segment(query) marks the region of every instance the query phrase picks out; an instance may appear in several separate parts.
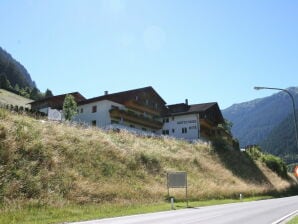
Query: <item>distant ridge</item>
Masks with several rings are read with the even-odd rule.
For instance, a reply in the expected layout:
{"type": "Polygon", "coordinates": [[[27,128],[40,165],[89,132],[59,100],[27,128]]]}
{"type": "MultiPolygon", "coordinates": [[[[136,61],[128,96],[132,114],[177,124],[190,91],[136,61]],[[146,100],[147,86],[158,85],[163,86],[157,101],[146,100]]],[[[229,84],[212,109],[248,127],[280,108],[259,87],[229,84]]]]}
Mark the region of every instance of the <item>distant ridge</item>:
{"type": "Polygon", "coordinates": [[[17,83],[20,88],[22,88],[26,87],[33,88],[37,86],[35,84],[32,80],[30,75],[26,69],[21,63],[16,60],[7,52],[2,48],[0,46],[0,76],[5,76],[9,81],[13,88],[17,83]]]}
{"type": "MultiPolygon", "coordinates": [[[[228,108],[222,111],[225,118],[229,120],[233,123],[232,132],[235,137],[239,139],[241,147],[248,145],[254,144],[258,144],[264,141],[268,136],[274,128],[275,128],[289,116],[293,112],[292,105],[290,97],[286,93],[282,92],[278,92],[268,97],[258,99],[238,104],[235,104],[228,108]]],[[[297,106],[298,104],[298,87],[291,87],[287,89],[293,94],[295,100],[297,106]]]]}

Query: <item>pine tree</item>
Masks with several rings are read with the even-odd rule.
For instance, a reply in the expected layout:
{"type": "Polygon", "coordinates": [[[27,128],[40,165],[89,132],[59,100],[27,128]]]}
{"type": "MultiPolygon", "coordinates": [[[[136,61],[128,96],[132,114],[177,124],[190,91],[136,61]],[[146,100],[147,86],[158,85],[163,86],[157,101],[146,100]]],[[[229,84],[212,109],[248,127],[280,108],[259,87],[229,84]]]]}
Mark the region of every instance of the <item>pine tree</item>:
{"type": "Polygon", "coordinates": [[[6,89],[7,90],[11,90],[12,88],[12,87],[9,81],[5,75],[1,74],[0,77],[0,88],[6,89]]]}
{"type": "Polygon", "coordinates": [[[51,90],[47,89],[45,93],[45,98],[48,98],[53,96],[53,94],[51,90]]]}

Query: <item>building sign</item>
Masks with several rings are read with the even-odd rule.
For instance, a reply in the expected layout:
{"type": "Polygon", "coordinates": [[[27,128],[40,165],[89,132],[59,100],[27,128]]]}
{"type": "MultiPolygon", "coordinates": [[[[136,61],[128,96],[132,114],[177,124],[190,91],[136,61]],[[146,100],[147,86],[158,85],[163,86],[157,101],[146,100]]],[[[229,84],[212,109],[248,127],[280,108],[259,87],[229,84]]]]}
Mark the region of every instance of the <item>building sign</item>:
{"type": "Polygon", "coordinates": [[[178,121],[177,123],[178,125],[183,124],[188,124],[197,123],[197,121],[195,120],[189,120],[187,121],[178,121]]]}

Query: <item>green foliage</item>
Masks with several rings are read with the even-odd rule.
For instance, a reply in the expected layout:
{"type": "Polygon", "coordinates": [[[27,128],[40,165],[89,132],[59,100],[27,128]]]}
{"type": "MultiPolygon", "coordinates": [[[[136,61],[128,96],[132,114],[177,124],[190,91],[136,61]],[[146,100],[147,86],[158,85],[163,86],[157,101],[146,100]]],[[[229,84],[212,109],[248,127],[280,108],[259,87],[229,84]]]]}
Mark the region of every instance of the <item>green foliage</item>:
{"type": "Polygon", "coordinates": [[[246,150],[246,153],[254,160],[258,160],[264,163],[269,168],[276,173],[281,177],[286,178],[288,177],[287,172],[287,167],[284,161],[280,158],[271,154],[269,154],[263,153],[260,147],[254,146],[256,147],[252,147],[246,150]]]}
{"type": "Polygon", "coordinates": [[[260,147],[256,146],[254,147],[253,147],[246,149],[245,153],[246,152],[253,160],[260,160],[264,154],[262,152],[260,147]]]}
{"type": "Polygon", "coordinates": [[[8,90],[11,90],[12,88],[12,87],[9,81],[5,75],[3,74],[1,74],[0,77],[0,88],[8,90]]]}
{"type": "Polygon", "coordinates": [[[73,96],[69,94],[67,94],[64,101],[63,106],[63,112],[66,120],[70,121],[72,118],[77,112],[77,104],[73,96]]]}
{"type": "Polygon", "coordinates": [[[266,165],[269,168],[280,176],[284,178],[286,178],[288,177],[287,172],[287,167],[283,160],[280,158],[276,156],[269,154],[265,154],[262,159],[263,161],[266,165]]]}
{"type": "Polygon", "coordinates": [[[223,124],[222,125],[224,129],[225,130],[230,134],[232,134],[231,130],[233,126],[233,123],[230,121],[226,119],[225,119],[223,124]]]}
{"type": "Polygon", "coordinates": [[[47,89],[45,93],[45,98],[51,97],[54,96],[51,90],[47,89]]]}

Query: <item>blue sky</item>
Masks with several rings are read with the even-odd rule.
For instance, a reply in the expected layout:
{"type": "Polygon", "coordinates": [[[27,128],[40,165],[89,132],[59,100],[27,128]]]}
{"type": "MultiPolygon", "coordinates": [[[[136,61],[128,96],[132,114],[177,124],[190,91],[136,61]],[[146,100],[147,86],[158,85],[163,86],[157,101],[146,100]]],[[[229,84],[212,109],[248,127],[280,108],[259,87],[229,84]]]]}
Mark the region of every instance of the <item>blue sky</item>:
{"type": "Polygon", "coordinates": [[[45,91],[48,87],[55,94],[78,91],[88,98],[101,95],[107,89],[110,93],[149,86],[153,86],[168,104],[181,103],[187,98],[191,104],[217,101],[222,109],[234,104],[273,94],[272,90],[255,91],[252,87],[257,85],[284,88],[298,85],[298,1],[294,0],[207,0],[90,0],[0,0],[0,26],[1,30],[0,45],[25,66],[40,90],[45,91]]]}

